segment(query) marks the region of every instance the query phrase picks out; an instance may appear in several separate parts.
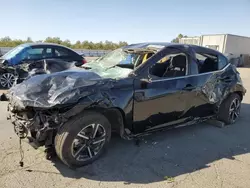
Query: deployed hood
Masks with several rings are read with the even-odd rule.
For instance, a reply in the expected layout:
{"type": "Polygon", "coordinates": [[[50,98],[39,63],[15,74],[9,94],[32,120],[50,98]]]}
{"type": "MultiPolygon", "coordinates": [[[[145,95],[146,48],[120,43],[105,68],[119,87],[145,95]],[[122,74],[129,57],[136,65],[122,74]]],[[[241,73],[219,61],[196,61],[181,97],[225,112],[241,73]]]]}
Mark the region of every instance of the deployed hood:
{"type": "Polygon", "coordinates": [[[17,85],[10,89],[8,93],[8,97],[11,103],[15,106],[19,108],[23,108],[27,107],[50,108],[58,105],[71,104],[75,103],[81,98],[85,97],[94,93],[101,89],[110,88],[112,87],[113,79],[104,79],[96,73],[78,68],[73,69],[75,70],[71,70],[49,74],[45,74],[32,77],[17,85]]]}

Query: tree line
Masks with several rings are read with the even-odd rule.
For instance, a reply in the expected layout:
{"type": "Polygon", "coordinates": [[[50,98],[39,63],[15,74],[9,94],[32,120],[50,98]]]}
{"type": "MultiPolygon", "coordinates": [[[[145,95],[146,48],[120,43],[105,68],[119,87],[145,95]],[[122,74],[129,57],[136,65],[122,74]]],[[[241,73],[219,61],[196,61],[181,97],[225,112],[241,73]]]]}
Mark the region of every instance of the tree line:
{"type": "Polygon", "coordinates": [[[103,42],[104,41],[102,41],[95,43],[87,40],[81,41],[79,40],[72,44],[70,40],[62,40],[58,37],[48,37],[44,40],[37,41],[33,41],[29,36],[26,40],[15,39],[11,39],[11,38],[7,36],[7,37],[0,38],[0,47],[14,47],[24,43],[41,42],[46,42],[60,44],[66,46],[70,48],[77,49],[84,49],[103,50],[113,50],[118,48],[124,46],[128,45],[128,43],[123,41],[121,41],[117,43],[112,42],[107,40],[103,42]]]}
{"type": "Polygon", "coordinates": [[[189,37],[186,35],[180,34],[170,42],[175,43],[179,43],[181,38],[185,38],[189,37]]]}
{"type": "MultiPolygon", "coordinates": [[[[17,39],[11,39],[11,38],[7,36],[7,37],[0,38],[0,47],[14,47],[24,43],[41,42],[46,42],[60,44],[66,46],[70,48],[77,49],[84,49],[103,50],[113,50],[118,48],[124,46],[128,45],[128,43],[123,41],[121,41],[117,43],[112,42],[107,40],[103,42],[104,41],[102,41],[95,43],[87,40],[81,41],[79,40],[74,43],[71,43],[71,41],[67,39],[68,40],[62,40],[58,37],[48,37],[44,40],[34,41],[29,37],[25,40],[17,39]]],[[[180,38],[187,37],[186,35],[179,34],[176,38],[171,41],[171,42],[175,43],[179,43],[180,38]]]]}

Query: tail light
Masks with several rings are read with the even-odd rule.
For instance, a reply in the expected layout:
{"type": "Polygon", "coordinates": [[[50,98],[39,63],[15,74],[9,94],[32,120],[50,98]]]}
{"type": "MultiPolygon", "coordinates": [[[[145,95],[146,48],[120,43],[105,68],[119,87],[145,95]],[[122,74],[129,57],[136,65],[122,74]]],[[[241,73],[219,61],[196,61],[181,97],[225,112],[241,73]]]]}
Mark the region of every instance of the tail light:
{"type": "Polygon", "coordinates": [[[82,64],[86,64],[87,63],[86,59],[83,59],[82,62],[82,64]]]}

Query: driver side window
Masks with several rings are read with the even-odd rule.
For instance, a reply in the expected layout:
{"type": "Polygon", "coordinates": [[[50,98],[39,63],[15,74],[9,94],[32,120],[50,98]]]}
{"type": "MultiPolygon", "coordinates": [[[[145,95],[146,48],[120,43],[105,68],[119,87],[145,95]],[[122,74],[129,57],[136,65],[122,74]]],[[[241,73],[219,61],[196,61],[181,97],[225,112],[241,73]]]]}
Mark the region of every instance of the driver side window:
{"type": "Polygon", "coordinates": [[[151,75],[163,78],[170,78],[183,76],[187,75],[188,60],[187,56],[183,53],[172,53],[174,54],[169,54],[167,55],[162,58],[152,66],[149,70],[149,72],[151,75]]]}

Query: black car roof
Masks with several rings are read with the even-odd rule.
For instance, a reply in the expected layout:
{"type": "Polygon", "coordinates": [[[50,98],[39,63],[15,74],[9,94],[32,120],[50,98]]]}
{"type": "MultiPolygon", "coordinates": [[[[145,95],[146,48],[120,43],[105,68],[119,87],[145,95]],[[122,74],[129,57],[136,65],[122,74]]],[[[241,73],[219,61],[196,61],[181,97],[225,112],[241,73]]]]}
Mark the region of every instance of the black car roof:
{"type": "Polygon", "coordinates": [[[54,43],[40,42],[36,43],[36,42],[32,43],[24,43],[24,45],[31,46],[36,46],[40,45],[39,46],[47,45],[60,46],[64,46],[59,44],[54,43]]]}
{"type": "Polygon", "coordinates": [[[21,45],[26,46],[33,46],[31,47],[38,46],[48,46],[61,47],[66,48],[70,50],[72,50],[72,49],[62,45],[54,43],[45,43],[41,42],[37,43],[33,42],[35,43],[25,43],[21,45]]]}
{"type": "Polygon", "coordinates": [[[162,46],[167,47],[190,47],[194,49],[194,50],[198,52],[198,51],[202,52],[224,55],[218,51],[205,47],[200,46],[196,45],[186,44],[175,43],[163,42],[146,42],[144,43],[137,43],[128,45],[124,47],[125,49],[128,48],[145,48],[150,45],[162,46]]]}

